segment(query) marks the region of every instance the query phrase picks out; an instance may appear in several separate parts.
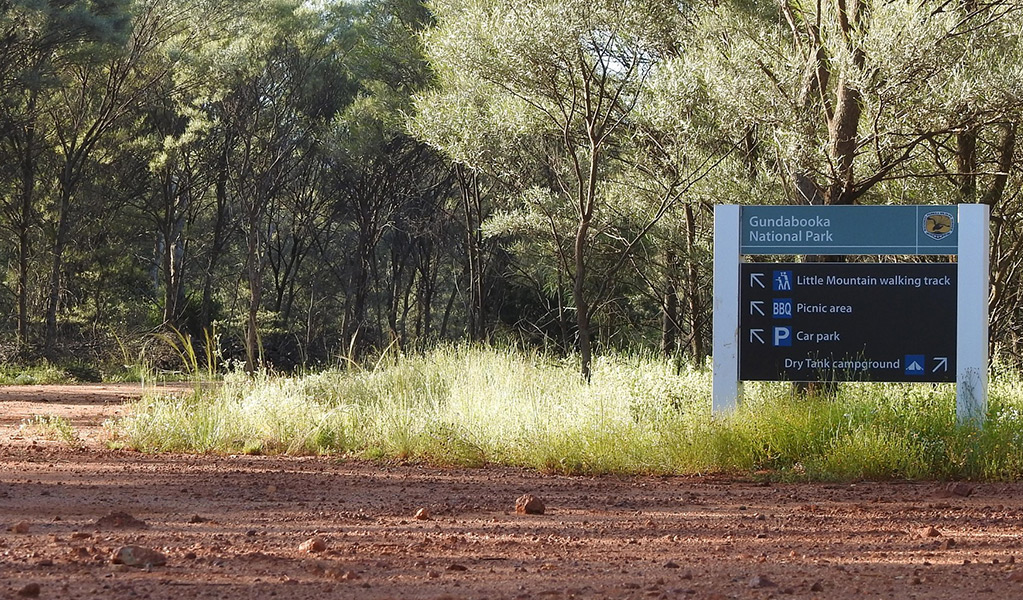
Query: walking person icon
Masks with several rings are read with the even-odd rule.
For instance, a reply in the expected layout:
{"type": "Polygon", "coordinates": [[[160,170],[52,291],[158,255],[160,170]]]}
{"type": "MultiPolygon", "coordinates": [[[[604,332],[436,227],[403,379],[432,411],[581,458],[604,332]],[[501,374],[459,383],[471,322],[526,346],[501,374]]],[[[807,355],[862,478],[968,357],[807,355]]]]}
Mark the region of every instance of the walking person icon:
{"type": "Polygon", "coordinates": [[[788,270],[781,271],[777,270],[773,272],[773,291],[792,291],[792,284],[793,272],[788,270]]]}

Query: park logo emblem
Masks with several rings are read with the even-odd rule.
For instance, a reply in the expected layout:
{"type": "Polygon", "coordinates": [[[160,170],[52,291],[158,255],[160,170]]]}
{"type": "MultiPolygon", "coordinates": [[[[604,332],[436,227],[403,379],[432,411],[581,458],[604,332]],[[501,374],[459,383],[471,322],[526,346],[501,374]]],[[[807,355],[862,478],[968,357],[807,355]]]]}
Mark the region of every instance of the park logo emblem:
{"type": "Polygon", "coordinates": [[[924,215],[923,228],[925,234],[935,240],[941,240],[949,236],[954,230],[954,219],[952,213],[941,211],[928,212],[924,215]]]}

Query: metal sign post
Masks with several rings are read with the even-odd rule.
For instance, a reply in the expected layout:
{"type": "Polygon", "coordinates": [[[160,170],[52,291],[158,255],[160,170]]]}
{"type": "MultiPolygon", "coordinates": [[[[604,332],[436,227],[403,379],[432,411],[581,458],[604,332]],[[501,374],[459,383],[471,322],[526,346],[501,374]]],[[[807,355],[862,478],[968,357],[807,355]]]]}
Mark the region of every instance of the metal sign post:
{"type": "Polygon", "coordinates": [[[957,415],[960,422],[982,420],[986,410],[988,355],[988,209],[987,205],[933,206],[721,206],[715,209],[713,411],[732,410],[741,397],[741,381],[897,381],[920,382],[956,381],[957,385],[957,415]],[[958,263],[741,263],[743,255],[958,255],[958,263]]]}
{"type": "Polygon", "coordinates": [[[989,319],[988,309],[989,279],[989,207],[984,204],[959,205],[959,216],[960,244],[958,256],[959,281],[958,292],[957,347],[957,418],[960,423],[971,422],[982,425],[987,410],[989,319]]]}
{"type": "Polygon", "coordinates": [[[716,205],[715,209],[713,283],[713,361],[712,406],[715,413],[734,409],[741,396],[741,387],[738,370],[739,332],[739,279],[738,272],[740,260],[740,207],[735,205],[716,205]]]}

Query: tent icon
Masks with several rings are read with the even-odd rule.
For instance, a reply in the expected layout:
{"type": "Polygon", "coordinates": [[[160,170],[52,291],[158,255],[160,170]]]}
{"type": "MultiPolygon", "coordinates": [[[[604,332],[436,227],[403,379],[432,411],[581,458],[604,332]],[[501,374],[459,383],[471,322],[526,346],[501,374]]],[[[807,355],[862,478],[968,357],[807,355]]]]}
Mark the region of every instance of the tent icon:
{"type": "Polygon", "coordinates": [[[924,366],[926,362],[924,355],[905,355],[905,375],[910,376],[916,376],[923,375],[925,370],[924,366]]]}

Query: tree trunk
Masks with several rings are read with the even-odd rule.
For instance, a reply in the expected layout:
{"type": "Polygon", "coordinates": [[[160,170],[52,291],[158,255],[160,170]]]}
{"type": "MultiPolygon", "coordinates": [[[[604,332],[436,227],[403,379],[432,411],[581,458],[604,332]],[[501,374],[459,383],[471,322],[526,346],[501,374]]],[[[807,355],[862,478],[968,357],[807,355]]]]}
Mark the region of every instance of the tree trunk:
{"type": "Polygon", "coordinates": [[[64,254],[70,233],[71,190],[68,183],[62,182],[58,207],[58,223],[54,245],[45,318],[44,349],[46,353],[52,356],[56,347],[57,335],[57,313],[59,308],[64,254]]]}
{"type": "Polygon", "coordinates": [[[216,205],[216,214],[213,226],[213,238],[204,276],[200,313],[200,323],[204,330],[211,329],[213,282],[217,265],[225,248],[227,235],[228,203],[227,183],[228,179],[228,163],[227,152],[225,149],[220,159],[215,187],[216,205]]]}
{"type": "Polygon", "coordinates": [[[587,124],[589,139],[589,154],[586,172],[579,182],[578,213],[579,220],[574,242],[574,274],[573,291],[581,366],[581,374],[584,380],[590,382],[592,374],[591,310],[586,291],[587,270],[586,255],[589,232],[594,214],[596,202],[601,147],[599,141],[600,136],[595,122],[591,121],[587,124]]]}
{"type": "Polygon", "coordinates": [[[695,366],[702,367],[706,357],[706,345],[702,331],[702,325],[703,313],[701,295],[702,288],[700,284],[696,258],[697,246],[697,230],[693,208],[690,203],[685,203],[687,259],[686,275],[688,290],[687,294],[688,304],[688,314],[690,333],[690,353],[695,366]]]}
{"type": "Polygon", "coordinates": [[[859,122],[862,115],[861,94],[846,81],[844,77],[840,77],[836,94],[836,103],[834,115],[829,125],[831,154],[837,173],[831,184],[828,195],[828,203],[832,205],[841,205],[852,204],[854,200],[854,163],[859,122]]]}
{"type": "Polygon", "coordinates": [[[166,211],[163,230],[164,245],[163,268],[165,281],[163,321],[180,328],[179,320],[184,302],[184,267],[185,249],[183,235],[189,200],[185,191],[173,180],[168,180],[164,187],[166,211]]]}
{"type": "MultiPolygon", "coordinates": [[[[17,224],[18,246],[18,344],[22,350],[28,345],[29,335],[28,300],[29,260],[31,249],[30,231],[33,218],[33,209],[36,169],[34,148],[35,144],[35,128],[31,123],[26,129],[20,164],[21,189],[19,201],[19,218],[17,224]]],[[[29,107],[33,111],[35,95],[32,94],[29,107]]]]}
{"type": "Polygon", "coordinates": [[[956,161],[957,173],[956,177],[961,201],[965,203],[972,203],[976,201],[977,185],[976,150],[978,133],[976,126],[971,126],[956,135],[956,161]]]}
{"type": "MultiPolygon", "coordinates": [[[[845,75],[841,73],[836,87],[834,111],[829,121],[829,149],[836,174],[828,193],[828,203],[832,205],[844,205],[851,204],[855,201],[854,178],[854,164],[856,153],[858,128],[862,113],[862,94],[849,80],[845,75]]],[[[862,7],[859,0],[836,0],[837,4],[839,23],[844,41],[852,54],[854,64],[862,70],[865,63],[865,54],[863,48],[857,44],[854,33],[861,29],[862,7]]]]}
{"type": "Polygon", "coordinates": [[[573,297],[576,314],[576,322],[581,365],[581,375],[588,383],[591,379],[592,355],[590,321],[590,308],[587,300],[585,287],[586,271],[585,250],[591,220],[585,216],[579,222],[575,238],[574,251],[574,264],[575,268],[573,292],[573,297]]]}
{"type": "Polygon", "coordinates": [[[421,334],[424,339],[429,339],[432,333],[432,307],[437,275],[437,271],[429,254],[432,250],[428,247],[420,249],[425,255],[421,260],[419,283],[417,291],[417,301],[422,322],[422,329],[421,334]]]}
{"type": "Polygon", "coordinates": [[[247,316],[246,337],[246,372],[250,374],[255,373],[259,366],[260,355],[259,348],[258,313],[262,297],[262,262],[260,231],[261,211],[258,204],[259,200],[255,200],[256,204],[250,206],[248,211],[246,233],[246,266],[250,296],[247,316]]]}
{"type": "Polygon", "coordinates": [[[661,354],[666,358],[671,358],[677,352],[678,344],[678,304],[678,289],[675,268],[677,258],[674,252],[669,250],[665,257],[665,288],[662,307],[661,348],[661,354]]]}
{"type": "Polygon", "coordinates": [[[368,233],[360,232],[356,253],[355,272],[352,281],[352,293],[351,312],[347,321],[347,329],[345,333],[345,339],[349,342],[362,331],[367,323],[367,301],[369,290],[371,264],[373,249],[368,233]]]}
{"type": "Polygon", "coordinates": [[[467,333],[470,341],[482,340],[485,320],[483,297],[483,271],[481,257],[482,243],[480,225],[482,218],[482,210],[478,178],[475,172],[467,174],[465,168],[459,165],[454,171],[461,191],[465,230],[466,266],[468,286],[468,299],[466,303],[466,321],[467,333]]]}
{"type": "MultiPolygon", "coordinates": [[[[452,311],[458,291],[456,286],[453,286],[444,310],[440,326],[438,335],[440,339],[446,338],[450,315],[452,311]]],[[[473,341],[471,337],[469,341],[473,341]]]]}

